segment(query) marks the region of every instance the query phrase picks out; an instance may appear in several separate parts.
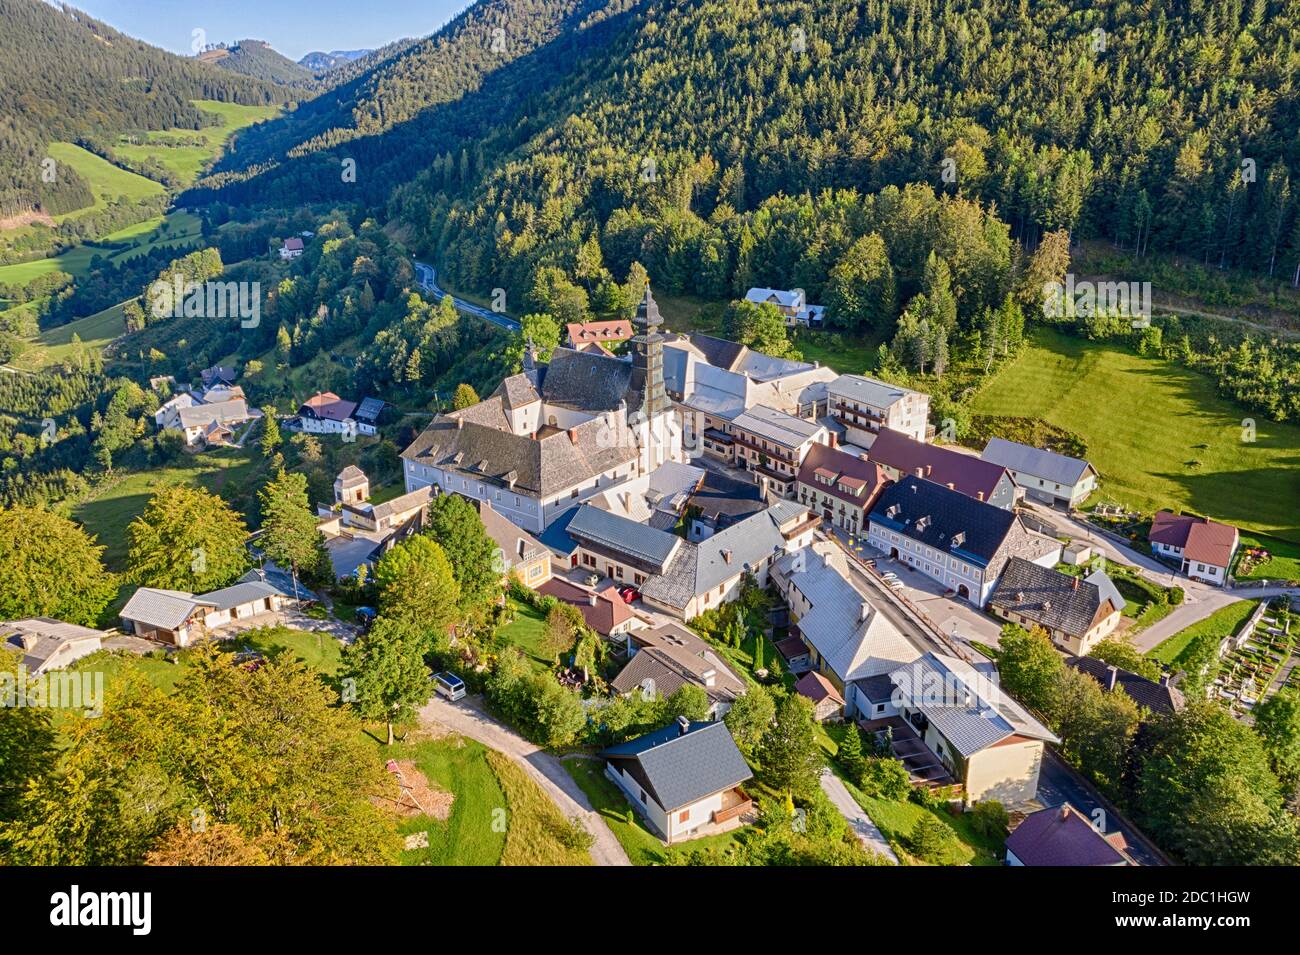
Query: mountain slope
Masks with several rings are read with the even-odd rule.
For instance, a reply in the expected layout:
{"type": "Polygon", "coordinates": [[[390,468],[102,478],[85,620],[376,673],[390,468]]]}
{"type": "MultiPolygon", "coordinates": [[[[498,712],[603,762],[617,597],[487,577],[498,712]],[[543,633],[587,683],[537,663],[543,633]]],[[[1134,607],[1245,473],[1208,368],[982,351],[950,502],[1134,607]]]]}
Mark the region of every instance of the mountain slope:
{"type": "Polygon", "coordinates": [[[56,7],[39,0],[0,0],[3,40],[0,44],[0,216],[35,208],[57,213],[85,205],[84,187],[70,175],[47,182],[41,176],[46,144],[52,141],[77,141],[81,136],[171,128],[197,129],[214,121],[192,105],[192,100],[205,99],[261,105],[285,101],[287,94],[270,85],[170,54],[124,35],[70,7],[56,7]]]}
{"type": "Polygon", "coordinates": [[[344,51],[337,50],[328,52],[314,51],[307,54],[299,60],[298,64],[318,75],[329,71],[344,64],[361,58],[372,51],[368,49],[344,51]]]}
{"type": "Polygon", "coordinates": [[[216,48],[198,55],[200,60],[230,71],[257,79],[279,84],[310,84],[315,78],[313,71],[280,54],[264,41],[246,39],[229,46],[216,48]]]}

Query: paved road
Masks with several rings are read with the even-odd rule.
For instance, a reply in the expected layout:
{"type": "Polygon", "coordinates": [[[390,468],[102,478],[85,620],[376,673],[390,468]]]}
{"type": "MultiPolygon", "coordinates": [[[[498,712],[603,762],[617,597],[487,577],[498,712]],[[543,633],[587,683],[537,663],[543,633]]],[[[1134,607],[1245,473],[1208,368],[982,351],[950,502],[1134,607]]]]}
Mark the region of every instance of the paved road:
{"type": "Polygon", "coordinates": [[[467,697],[455,704],[435,695],[420,712],[421,722],[436,722],[462,735],[476,740],[510,757],[538,783],[566,817],[579,817],[596,839],[589,853],[597,865],[631,865],[629,858],[599,814],[595,812],[588,799],[557,758],[547,753],[483,711],[478,697],[467,697]]]}
{"type": "MultiPolygon", "coordinates": [[[[453,295],[452,300],[459,311],[478,317],[511,331],[518,331],[522,328],[520,322],[503,313],[494,312],[453,295]]],[[[430,265],[412,260],[421,289],[439,301],[448,294],[436,285],[436,270],[430,265]]]]}
{"type": "Polygon", "coordinates": [[[895,864],[899,864],[899,859],[879,829],[850,794],[840,779],[830,769],[824,769],[820,778],[821,788],[845,818],[866,849],[884,856],[895,864]]]}
{"type": "Polygon", "coordinates": [[[1055,808],[1068,801],[1089,820],[1094,820],[1104,828],[1105,833],[1122,832],[1128,845],[1128,853],[1139,865],[1158,866],[1168,864],[1149,843],[1144,835],[1104,804],[1070,767],[1050,750],[1046,749],[1041,767],[1036,798],[1045,808],[1055,808]],[[1099,809],[1105,815],[1095,815],[1099,809]]]}

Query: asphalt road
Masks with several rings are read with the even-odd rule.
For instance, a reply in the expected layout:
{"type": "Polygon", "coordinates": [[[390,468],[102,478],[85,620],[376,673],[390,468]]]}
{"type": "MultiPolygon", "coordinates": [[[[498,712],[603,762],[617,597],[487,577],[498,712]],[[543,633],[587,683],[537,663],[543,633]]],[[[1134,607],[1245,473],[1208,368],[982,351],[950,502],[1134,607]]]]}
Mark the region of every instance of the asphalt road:
{"type": "MultiPolygon", "coordinates": [[[[520,322],[503,313],[494,312],[453,295],[452,299],[458,311],[478,317],[511,331],[521,331],[520,322]]],[[[412,260],[421,289],[439,301],[448,294],[436,285],[436,270],[430,265],[412,260]]]]}

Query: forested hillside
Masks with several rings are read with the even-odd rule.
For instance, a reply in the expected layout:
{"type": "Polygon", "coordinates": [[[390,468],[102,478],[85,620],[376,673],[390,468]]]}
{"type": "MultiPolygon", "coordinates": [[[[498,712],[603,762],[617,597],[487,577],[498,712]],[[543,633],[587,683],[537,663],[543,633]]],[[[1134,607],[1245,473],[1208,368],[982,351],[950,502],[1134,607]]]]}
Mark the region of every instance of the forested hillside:
{"type": "Polygon", "coordinates": [[[84,136],[173,128],[197,129],[217,122],[190,102],[199,99],[259,105],[285,101],[290,94],[269,84],[170,54],[124,35],[70,7],[56,7],[41,0],[0,0],[0,217],[37,208],[52,215],[83,207],[93,200],[85,183],[69,168],[60,168],[51,183],[41,177],[49,141],[75,141],[84,136]]]}
{"type": "Polygon", "coordinates": [[[257,79],[280,84],[311,84],[315,78],[313,71],[284,56],[263,41],[247,39],[206,52],[200,58],[222,69],[257,79]]]}
{"type": "Polygon", "coordinates": [[[1243,0],[1130,2],[805,0],[769,3],[696,0],[635,6],[495,0],[475,6],[446,30],[267,130],[240,151],[252,180],[226,196],[273,199],[290,194],[305,176],[335,196],[399,194],[396,206],[466,287],[505,285],[521,292],[538,263],[573,269],[583,240],[597,235],[604,253],[626,261],[629,242],[659,282],[709,295],[747,283],[751,243],[780,231],[763,283],[799,284],[822,296],[830,272],[865,229],[857,209],[871,193],[916,181],[991,209],[1031,249],[1043,232],[1063,228],[1139,250],[1176,252],[1202,261],[1266,272],[1292,266],[1300,245],[1290,233],[1295,209],[1287,170],[1297,165],[1296,39],[1300,13],[1294,3],[1243,0]],[[357,183],[342,182],[336,168],[343,152],[359,161],[357,183]],[[673,279],[674,259],[705,264],[673,279]],[[847,210],[828,219],[812,211],[829,203],[847,210]]]}

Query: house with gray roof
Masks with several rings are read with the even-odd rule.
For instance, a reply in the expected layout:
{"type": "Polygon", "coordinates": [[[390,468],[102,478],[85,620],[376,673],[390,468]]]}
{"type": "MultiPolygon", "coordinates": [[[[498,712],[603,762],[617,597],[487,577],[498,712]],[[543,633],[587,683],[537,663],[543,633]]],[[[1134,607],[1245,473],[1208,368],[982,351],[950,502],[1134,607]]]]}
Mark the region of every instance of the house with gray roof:
{"type": "Polygon", "coordinates": [[[199,448],[207,445],[224,443],[235,428],[262,416],[260,411],[248,408],[245,399],[234,398],[229,400],[212,403],[202,403],[176,409],[175,416],[164,426],[171,430],[180,430],[187,448],[199,448]]]}
{"type": "Polygon", "coordinates": [[[829,414],[845,431],[845,442],[869,449],[882,428],[889,428],[920,441],[927,441],[931,432],[928,424],[929,398],[927,394],[865,376],[848,374],[839,376],[827,385],[829,414]]]}
{"type": "Polygon", "coordinates": [[[649,826],[670,844],[692,838],[704,826],[738,825],[740,819],[753,805],[740,786],[753,775],[724,722],[692,723],[682,717],[664,728],[606,749],[599,755],[606,760],[606,774],[620,788],[649,826]]]}
{"type": "Polygon", "coordinates": [[[654,628],[630,631],[623,638],[635,649],[627,663],[610,684],[613,690],[624,695],[640,692],[647,698],[666,698],[688,683],[701,688],[709,699],[711,719],[721,718],[735,701],[746,692],[746,684],[718,655],[707,643],[683,626],[665,622],[654,628]]]}
{"type": "Polygon", "coordinates": [[[1095,468],[1087,461],[996,437],[990,439],[981,455],[983,460],[1005,467],[1010,473],[1027,498],[1058,507],[1072,508],[1080,505],[1098,485],[1099,475],[1095,468]]]}
{"type": "Polygon", "coordinates": [[[1095,645],[1114,631],[1121,617],[1123,602],[1116,606],[1111,596],[1104,596],[1097,583],[1038,565],[1019,557],[1009,560],[988,600],[987,609],[996,616],[1027,629],[1038,627],[1044,629],[1059,648],[1075,656],[1086,655],[1095,645]]]}
{"type": "Polygon", "coordinates": [[[160,588],[142,587],[137,589],[120,612],[124,630],[142,638],[184,647],[207,638],[220,639],[223,631],[256,624],[255,618],[278,612],[289,600],[279,587],[262,579],[252,579],[202,595],[160,588]]]}
{"type": "Polygon", "coordinates": [[[1058,738],[1003,691],[989,674],[956,657],[930,652],[890,672],[897,714],[963,787],[965,797],[971,802],[993,798],[1007,805],[1021,805],[1035,798],[1045,743],[1060,743],[1058,738]]]}
{"type": "Polygon", "coordinates": [[[810,543],[818,521],[806,508],[792,501],[781,501],[699,542],[681,541],[672,551],[662,571],[649,575],[639,587],[642,601],[648,606],[683,620],[690,620],[706,610],[737,598],[747,574],[761,587],[766,587],[771,566],[784,554],[800,549],[810,543]]]}
{"type": "Polygon", "coordinates": [[[777,409],[760,404],[747,409],[729,423],[726,430],[731,440],[733,461],[736,466],[749,472],[765,495],[777,498],[794,498],[799,471],[810,449],[817,445],[828,445],[831,441],[829,429],[819,422],[797,417],[777,409]]]}
{"type": "Polygon", "coordinates": [[[39,676],[47,672],[64,668],[77,660],[101,649],[105,635],[102,631],[45,617],[0,622],[0,644],[20,654],[20,661],[30,676],[39,676]]]}

